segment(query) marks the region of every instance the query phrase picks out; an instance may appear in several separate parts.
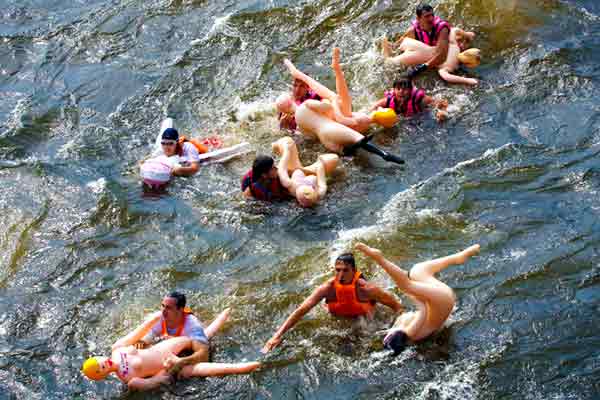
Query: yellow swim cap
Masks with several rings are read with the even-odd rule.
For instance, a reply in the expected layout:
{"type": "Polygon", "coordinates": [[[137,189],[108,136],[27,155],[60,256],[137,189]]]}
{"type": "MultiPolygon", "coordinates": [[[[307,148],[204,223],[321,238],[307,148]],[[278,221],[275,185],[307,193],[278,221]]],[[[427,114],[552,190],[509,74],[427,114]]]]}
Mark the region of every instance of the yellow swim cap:
{"type": "Polygon", "coordinates": [[[87,378],[94,380],[100,380],[105,378],[107,374],[103,370],[100,365],[96,357],[92,357],[87,359],[84,363],[82,367],[82,371],[87,378]]]}
{"type": "Polygon", "coordinates": [[[397,121],[397,116],[394,110],[390,108],[381,108],[374,112],[373,111],[372,117],[374,121],[378,124],[388,128],[392,127],[397,121]]]}
{"type": "Polygon", "coordinates": [[[462,52],[457,56],[459,61],[464,65],[469,68],[474,68],[480,65],[481,57],[480,50],[475,48],[471,48],[462,52]]]}

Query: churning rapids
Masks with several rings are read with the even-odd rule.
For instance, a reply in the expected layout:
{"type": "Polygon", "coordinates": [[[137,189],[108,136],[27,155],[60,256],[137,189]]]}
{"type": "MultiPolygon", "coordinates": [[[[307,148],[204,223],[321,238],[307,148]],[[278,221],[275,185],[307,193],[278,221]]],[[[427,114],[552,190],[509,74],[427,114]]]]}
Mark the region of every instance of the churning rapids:
{"type": "MultiPolygon", "coordinates": [[[[419,77],[419,85],[451,102],[451,119],[440,126],[429,114],[401,123],[392,131],[377,133],[375,140],[407,161],[405,169],[367,157],[344,158],[322,206],[307,210],[290,203],[267,205],[243,200],[238,183],[255,154],[203,168],[194,178],[179,178],[161,198],[142,196],[137,162],[147,156],[162,118],[175,117],[179,130],[197,135],[219,135],[227,145],[248,141],[258,153],[270,153],[270,143],[281,135],[272,101],[290,86],[282,61],[285,57],[332,88],[334,83],[329,67],[331,47],[340,46],[351,91],[359,108],[366,108],[389,87],[397,71],[382,67],[377,42],[409,27],[417,1],[386,1],[44,0],[2,0],[0,6],[0,399],[214,398],[229,399],[597,399],[600,392],[600,264],[600,210],[600,3],[595,0],[431,0],[438,14],[479,34],[474,44],[482,50],[483,62],[473,73],[482,82],[475,89],[444,84],[433,72],[419,77]],[[358,239],[375,246],[404,268],[429,258],[453,253],[477,241],[483,246],[480,256],[443,272],[442,279],[457,291],[458,303],[447,329],[392,359],[376,332],[389,326],[393,315],[382,309],[371,327],[358,327],[315,309],[287,335],[281,347],[264,357],[259,351],[270,335],[315,286],[330,276],[332,257],[358,239]],[[262,360],[266,367],[250,375],[181,381],[164,390],[143,395],[126,393],[116,381],[90,382],[79,373],[82,361],[91,354],[107,354],[112,343],[158,307],[163,293],[175,289],[184,290],[203,321],[228,306],[234,309],[231,319],[214,343],[213,361],[262,360]]],[[[400,295],[387,275],[361,257],[358,263],[372,280],[400,295]]],[[[308,140],[301,145],[303,159],[313,159],[323,147],[308,140]]]]}

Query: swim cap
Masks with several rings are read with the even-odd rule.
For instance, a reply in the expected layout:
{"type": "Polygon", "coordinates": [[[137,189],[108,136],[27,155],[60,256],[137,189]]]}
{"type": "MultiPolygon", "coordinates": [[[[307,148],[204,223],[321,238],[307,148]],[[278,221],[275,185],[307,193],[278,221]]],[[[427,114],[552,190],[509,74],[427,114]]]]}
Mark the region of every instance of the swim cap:
{"type": "Polygon", "coordinates": [[[480,50],[475,48],[471,48],[460,53],[457,57],[460,62],[465,66],[469,68],[474,68],[480,65],[481,57],[480,50]]]}
{"type": "Polygon", "coordinates": [[[380,108],[372,114],[373,120],[378,124],[383,126],[387,128],[394,126],[397,121],[397,116],[394,110],[390,108],[380,108]]]}
{"type": "Polygon", "coordinates": [[[387,340],[384,340],[384,347],[388,349],[393,350],[393,355],[396,356],[400,354],[405,348],[408,340],[408,337],[405,332],[400,330],[396,330],[387,340]]]}
{"type": "Polygon", "coordinates": [[[100,365],[96,357],[92,357],[87,359],[84,363],[82,367],[82,371],[87,378],[94,380],[101,380],[105,378],[108,373],[103,370],[100,365]]]}
{"type": "Polygon", "coordinates": [[[178,140],[179,136],[178,132],[176,129],[172,128],[168,128],[164,130],[162,134],[162,139],[173,140],[178,140]]]}

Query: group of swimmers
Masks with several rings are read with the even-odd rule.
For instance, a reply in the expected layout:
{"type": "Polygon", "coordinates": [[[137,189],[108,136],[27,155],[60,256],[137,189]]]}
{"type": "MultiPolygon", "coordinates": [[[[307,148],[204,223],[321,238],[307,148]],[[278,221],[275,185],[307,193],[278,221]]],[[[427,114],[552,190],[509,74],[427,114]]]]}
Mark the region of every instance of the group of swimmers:
{"type": "Polygon", "coordinates": [[[287,58],[284,63],[293,79],[292,94],[282,94],[276,101],[281,128],[299,132],[308,137],[316,139],[333,153],[320,156],[316,162],[307,167],[302,166],[295,143],[289,136],[272,143],[273,152],[281,157],[277,166],[271,156],[260,156],[256,158],[250,171],[243,177],[241,187],[245,196],[270,201],[294,197],[302,207],[311,207],[324,197],[327,189],[326,177],[335,169],[339,161],[337,154],[352,155],[360,148],[393,163],[404,164],[403,160],[371,143],[372,135],[364,135],[373,124],[391,128],[398,120],[398,116],[409,117],[430,108],[435,109],[435,117],[439,122],[448,118],[448,100],[429,97],[423,89],[416,88],[413,84],[413,78],[427,69],[437,69],[440,76],[448,82],[475,85],[477,80],[452,74],[460,64],[470,67],[479,66],[480,58],[479,50],[468,48],[476,34],[451,27],[449,23],[434,15],[432,6],[420,5],[416,11],[416,19],[402,37],[393,44],[384,38],[382,42],[383,55],[386,62],[397,65],[415,66],[408,74],[394,81],[392,89],[385,92],[385,96],[370,107],[370,114],[353,111],[352,100],[340,63],[340,48],[333,48],[331,66],[335,76],[336,92],[329,89],[301,71],[287,58]],[[395,47],[401,54],[392,56],[395,47]]]}
{"type": "MultiPolygon", "coordinates": [[[[381,251],[358,242],[354,248],[376,262],[394,281],[398,289],[410,298],[416,307],[415,311],[405,312],[401,303],[393,294],[366,280],[358,269],[353,253],[345,253],[337,257],[334,266],[334,277],[316,288],[283,323],[263,347],[262,352],[267,353],[279,345],[284,336],[301,318],[324,299],[329,313],[336,317],[372,319],[378,302],[388,307],[399,316],[383,340],[384,346],[396,355],[400,354],[409,343],[425,339],[442,328],[455,306],[456,298],[452,289],[434,275],[452,265],[464,264],[470,257],[479,253],[480,245],[474,245],[456,254],[416,264],[407,272],[384,257],[381,251]]],[[[210,340],[229,318],[230,309],[223,310],[206,329],[186,306],[186,296],[178,292],[173,292],[162,299],[160,312],[155,312],[131,332],[113,344],[111,357],[91,357],[84,362],[82,372],[91,380],[101,380],[113,373],[132,390],[150,390],[179,378],[218,376],[249,373],[261,367],[261,362],[223,363],[209,363],[210,340]]]]}
{"type": "MultiPolygon", "coordinates": [[[[272,143],[272,152],[280,157],[278,165],[271,156],[257,156],[251,169],[242,179],[242,192],[248,197],[269,201],[294,197],[302,207],[311,207],[323,199],[327,190],[327,178],[337,167],[340,154],[349,156],[361,148],[393,163],[404,164],[402,159],[381,149],[370,142],[372,137],[363,135],[374,124],[390,127],[397,122],[397,116],[410,116],[429,107],[436,109],[436,119],[447,119],[447,101],[427,96],[424,91],[413,86],[412,79],[424,70],[436,68],[443,79],[452,83],[477,84],[477,80],[452,75],[460,63],[475,67],[479,62],[479,51],[475,49],[466,50],[475,34],[451,26],[433,14],[433,7],[421,4],[416,11],[417,17],[405,34],[395,44],[383,39],[382,46],[385,62],[414,66],[410,73],[394,82],[393,88],[371,107],[369,114],[352,111],[352,101],[340,63],[340,50],[334,47],[331,66],[336,77],[336,92],[331,90],[299,70],[287,58],[284,63],[294,80],[292,92],[279,97],[276,102],[281,127],[318,139],[331,153],[319,155],[314,163],[306,167],[301,164],[296,143],[289,135],[272,143]],[[393,57],[394,49],[402,53],[393,57]]],[[[334,263],[334,277],[318,287],[283,323],[261,349],[265,354],[280,344],[284,336],[302,317],[324,299],[331,315],[347,318],[372,318],[377,303],[383,304],[399,315],[384,339],[384,346],[398,355],[408,343],[424,339],[439,330],[445,323],[455,304],[455,294],[449,286],[435,278],[435,274],[450,266],[464,263],[479,252],[479,245],[474,245],[456,254],[420,263],[405,271],[384,257],[381,251],[358,242],[355,249],[374,261],[392,278],[398,289],[410,298],[416,307],[415,311],[405,312],[401,303],[393,294],[366,280],[357,268],[353,253],[341,254],[334,263]]],[[[222,311],[206,329],[186,306],[185,296],[177,291],[163,297],[160,312],[155,313],[130,333],[113,344],[111,357],[92,357],[85,361],[82,370],[89,379],[100,380],[113,373],[131,389],[147,390],[172,381],[173,377],[215,376],[248,373],[260,367],[259,361],[229,364],[209,362],[209,341],[227,320],[230,310],[222,311]]],[[[207,151],[202,143],[181,137],[175,128],[170,127],[163,130],[159,138],[161,151],[166,158],[179,155],[179,164],[169,169],[172,175],[189,176],[199,172],[200,153],[207,151]]]]}

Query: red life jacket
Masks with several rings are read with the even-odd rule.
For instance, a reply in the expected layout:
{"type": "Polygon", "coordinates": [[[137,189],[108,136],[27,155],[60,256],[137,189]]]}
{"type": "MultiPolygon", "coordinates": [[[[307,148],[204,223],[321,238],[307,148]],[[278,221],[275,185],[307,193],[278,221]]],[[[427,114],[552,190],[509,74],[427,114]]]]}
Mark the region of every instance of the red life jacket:
{"type": "Polygon", "coordinates": [[[202,154],[208,152],[208,147],[197,139],[193,138],[192,139],[188,139],[184,136],[180,136],[178,140],[176,152],[178,156],[182,156],[183,154],[183,145],[186,141],[187,142],[191,143],[197,150],[199,154],[202,154]]]}
{"type": "Polygon", "coordinates": [[[358,300],[356,284],[358,280],[361,276],[360,272],[356,271],[352,281],[348,284],[341,284],[336,278],[333,283],[336,293],[336,300],[332,302],[327,302],[328,309],[330,313],[337,316],[353,318],[371,313],[376,303],[373,301],[362,302],[358,300]]]}
{"type": "Polygon", "coordinates": [[[434,17],[433,26],[431,32],[429,33],[422,29],[417,21],[415,20],[412,21],[412,25],[414,29],[415,39],[424,43],[430,46],[436,46],[437,42],[439,38],[439,34],[444,28],[448,28],[448,33],[450,33],[451,28],[450,24],[446,21],[441,19],[438,15],[434,17]]]}
{"type": "Polygon", "coordinates": [[[242,179],[241,184],[241,190],[244,191],[249,187],[253,197],[259,200],[268,201],[280,200],[288,196],[289,194],[285,188],[281,184],[278,177],[270,181],[270,185],[266,187],[259,182],[253,179],[252,170],[249,170],[242,179]]]}
{"type": "Polygon", "coordinates": [[[408,117],[423,111],[422,101],[425,95],[424,90],[413,87],[410,98],[408,100],[405,104],[397,104],[396,99],[392,91],[386,92],[385,95],[387,99],[386,102],[386,108],[392,108],[399,115],[403,115],[404,117],[408,117]]]}

